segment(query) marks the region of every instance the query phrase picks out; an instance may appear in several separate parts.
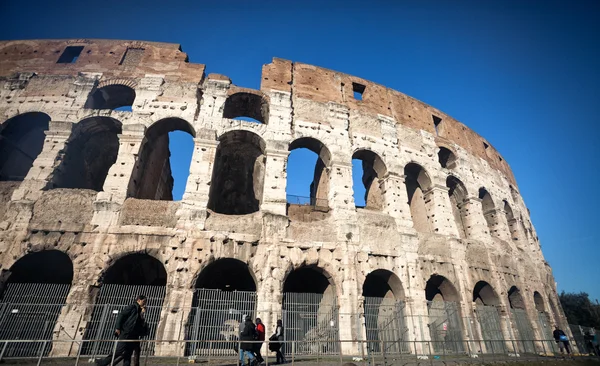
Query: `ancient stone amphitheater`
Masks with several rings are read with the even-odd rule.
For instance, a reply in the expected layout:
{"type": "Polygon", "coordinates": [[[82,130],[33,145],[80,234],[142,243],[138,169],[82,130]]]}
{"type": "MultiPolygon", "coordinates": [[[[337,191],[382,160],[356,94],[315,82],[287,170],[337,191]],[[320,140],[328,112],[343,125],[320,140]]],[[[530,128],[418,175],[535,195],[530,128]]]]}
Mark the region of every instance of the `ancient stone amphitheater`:
{"type": "Polygon", "coordinates": [[[46,343],[4,343],[3,356],[103,354],[111,344],[79,341],[111,338],[118,311],[142,292],[149,296],[150,339],[171,341],[152,344],[145,350],[156,355],[200,356],[208,352],[231,353],[242,314],[262,317],[269,335],[280,318],[297,354],[388,352],[525,353],[547,349],[553,324],[566,325],[550,267],[543,258],[538,239],[509,165],[487,140],[441,111],[401,93],[357,77],[306,64],[276,58],[263,66],[260,91],[237,86],[226,76],[205,73],[205,65],[190,63],[179,45],[153,42],[75,39],[0,41],[0,260],[2,279],[0,339],[54,340],[46,343]],[[287,159],[290,151],[304,147],[318,154],[310,196],[303,200],[286,196],[287,159]],[[173,201],[168,133],[179,129],[193,136],[193,154],[183,200],[173,201]],[[354,204],[352,179],[352,159],[362,160],[362,180],[366,189],[364,208],[354,204]]]}

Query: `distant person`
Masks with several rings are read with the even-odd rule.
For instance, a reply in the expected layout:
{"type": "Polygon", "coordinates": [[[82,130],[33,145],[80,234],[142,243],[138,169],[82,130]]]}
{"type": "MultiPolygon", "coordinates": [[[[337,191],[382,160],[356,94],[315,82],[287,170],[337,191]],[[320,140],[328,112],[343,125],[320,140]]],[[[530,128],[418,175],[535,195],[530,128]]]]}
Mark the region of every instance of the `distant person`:
{"type": "Polygon", "coordinates": [[[265,339],[265,327],[260,318],[256,318],[255,322],[256,324],[256,339],[257,343],[254,343],[254,353],[256,357],[259,364],[263,362],[264,362],[264,358],[262,357],[261,352],[262,345],[265,339]]]}
{"type": "MultiPolygon", "coordinates": [[[[114,354],[114,366],[123,360],[123,366],[130,366],[132,357],[135,352],[137,356],[134,360],[134,366],[139,366],[140,344],[139,339],[148,334],[148,327],[144,318],[146,310],[147,299],[145,295],[141,295],[136,298],[135,303],[126,307],[118,316],[115,327],[115,335],[120,340],[129,342],[118,342],[114,354]]],[[[113,353],[103,359],[96,361],[96,365],[103,366],[109,365],[113,359],[113,353]]]]}
{"type": "Polygon", "coordinates": [[[284,355],[284,329],[282,324],[282,320],[277,320],[277,324],[275,333],[273,337],[275,339],[278,341],[279,345],[276,350],[276,364],[282,364],[286,362],[284,355]]]}
{"type": "Polygon", "coordinates": [[[246,316],[242,333],[240,335],[240,342],[239,365],[244,365],[244,355],[248,356],[248,365],[255,365],[256,359],[253,353],[254,347],[253,342],[256,338],[256,327],[252,321],[250,316],[246,316]]]}
{"type": "Polygon", "coordinates": [[[564,331],[563,331],[557,326],[555,326],[555,330],[553,332],[553,337],[558,345],[561,353],[562,354],[564,353],[564,349],[566,349],[567,354],[570,355],[571,354],[569,342],[567,337],[564,331]]]}

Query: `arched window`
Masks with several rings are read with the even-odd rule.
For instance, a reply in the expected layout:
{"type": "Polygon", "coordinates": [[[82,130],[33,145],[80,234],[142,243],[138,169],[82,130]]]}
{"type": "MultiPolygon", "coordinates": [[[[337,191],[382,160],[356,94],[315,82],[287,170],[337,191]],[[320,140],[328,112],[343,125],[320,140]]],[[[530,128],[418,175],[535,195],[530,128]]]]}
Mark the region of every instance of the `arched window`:
{"type": "MultiPolygon", "coordinates": [[[[95,299],[90,320],[87,324],[83,340],[104,340],[114,338],[114,325],[120,312],[135,301],[138,295],[145,295],[147,299],[147,309],[144,317],[149,329],[149,334],[143,339],[155,339],[156,333],[162,310],[163,303],[166,291],[167,273],[163,264],[157,259],[145,253],[132,253],[119,258],[104,272],[99,280],[101,286],[95,289],[92,295],[95,299]]],[[[105,355],[110,354],[115,344],[110,342],[84,342],[81,351],[81,355],[105,355]]],[[[154,350],[154,343],[142,343],[142,354],[146,353],[153,354],[154,350]]]]}
{"type": "Polygon", "coordinates": [[[192,126],[185,120],[178,118],[167,118],[155,122],[146,132],[146,138],[141,150],[134,173],[129,185],[129,196],[140,199],[161,200],[180,200],[183,195],[187,181],[194,145],[195,132],[192,126]],[[177,149],[172,148],[177,145],[177,149]]]}
{"type": "Polygon", "coordinates": [[[518,335],[515,337],[522,342],[516,342],[520,352],[534,353],[535,349],[531,340],[536,339],[527,313],[524,299],[520,291],[516,286],[512,286],[507,293],[513,319],[517,329],[518,335]]]}
{"type": "Polygon", "coordinates": [[[44,113],[38,112],[29,112],[14,117],[4,122],[0,127],[0,181],[22,181],[29,171],[32,166],[34,161],[42,150],[46,135],[45,134],[49,127],[50,117],[44,113]]]}
{"type": "Polygon", "coordinates": [[[452,169],[456,167],[457,162],[457,158],[455,154],[450,150],[447,148],[443,147],[439,147],[438,156],[438,160],[440,164],[443,168],[452,169]]]}
{"type": "Polygon", "coordinates": [[[209,352],[218,353],[231,351],[230,344],[209,342],[218,339],[223,339],[229,341],[239,341],[239,327],[245,315],[251,316],[253,321],[256,313],[256,282],[249,266],[245,263],[239,260],[231,258],[222,258],[211,263],[201,271],[195,284],[192,306],[189,316],[186,339],[197,341],[186,343],[186,356],[192,356],[209,352]]]}
{"type": "Polygon", "coordinates": [[[365,321],[367,340],[372,342],[368,348],[370,351],[381,352],[381,342],[385,342],[387,351],[397,353],[408,351],[408,347],[400,340],[406,340],[407,336],[407,329],[405,319],[404,289],[400,280],[395,274],[386,270],[380,269],[372,272],[367,275],[363,285],[363,289],[365,321]]]}
{"type": "Polygon", "coordinates": [[[473,301],[476,306],[476,311],[477,319],[480,325],[481,333],[484,340],[487,353],[500,352],[504,349],[504,339],[501,327],[499,308],[501,304],[500,299],[490,284],[484,281],[478,281],[473,290],[473,301]]]}
{"type": "Polygon", "coordinates": [[[329,164],[331,160],[331,155],[328,149],[319,141],[313,138],[300,138],[292,142],[289,147],[290,152],[287,163],[287,176],[286,193],[288,205],[310,205],[316,208],[323,209],[328,209],[329,175],[329,164]]]}
{"type": "MultiPolygon", "coordinates": [[[[292,271],[285,279],[283,290],[283,323],[286,341],[306,341],[308,334],[317,334],[326,341],[315,342],[302,349],[312,353],[317,351],[323,354],[333,354],[339,350],[339,346],[336,342],[339,338],[339,326],[338,321],[336,287],[330,275],[320,268],[315,266],[303,266],[292,271]]],[[[304,353],[299,349],[300,354],[304,353]]]]}
{"type": "MultiPolygon", "coordinates": [[[[56,250],[46,250],[27,254],[14,263],[8,272],[9,276],[2,295],[2,303],[11,306],[2,313],[3,320],[0,329],[0,339],[5,340],[9,339],[44,340],[52,339],[56,323],[63,307],[66,302],[74,274],[72,261],[66,253],[56,250]]],[[[2,353],[4,357],[38,357],[41,353],[47,355],[52,347],[52,343],[5,343],[2,353]]]]}
{"type": "Polygon", "coordinates": [[[223,111],[223,118],[236,119],[259,123],[267,124],[269,113],[269,104],[265,97],[255,94],[243,92],[239,92],[231,95],[226,100],[223,111]]]}
{"type": "Polygon", "coordinates": [[[246,130],[235,130],[222,135],[217,149],[213,169],[209,198],[208,208],[217,213],[235,215],[249,214],[259,210],[262,198],[265,164],[265,143],[260,136],[246,130]]]}
{"type": "Polygon", "coordinates": [[[105,117],[90,117],[76,124],[66,144],[61,161],[53,173],[46,188],[68,188],[91,189],[101,192],[110,167],[116,162],[119,146],[119,140],[118,136],[121,132],[121,123],[113,118],[105,117]]]}
{"type": "Polygon", "coordinates": [[[459,305],[460,299],[460,295],[452,283],[444,277],[439,275],[432,275],[426,284],[425,295],[428,302],[429,326],[430,334],[433,341],[433,349],[437,352],[441,352],[445,346],[451,348],[454,352],[459,353],[463,350],[462,339],[462,327],[460,309],[459,305]]]}
{"type": "Polygon", "coordinates": [[[419,232],[431,232],[430,224],[424,197],[424,192],[431,188],[431,181],[426,171],[420,165],[413,163],[409,163],[404,167],[405,181],[408,197],[408,202],[413,222],[413,227],[419,232]]]}
{"type": "Polygon", "coordinates": [[[131,111],[136,95],[135,90],[129,86],[118,84],[113,84],[98,88],[91,92],[85,104],[84,108],[95,109],[109,109],[121,111],[131,111]]]}
{"type": "Polygon", "coordinates": [[[387,172],[385,165],[380,157],[370,150],[358,150],[352,155],[353,171],[353,185],[355,205],[358,207],[364,207],[368,209],[378,210],[382,210],[384,206],[384,199],[381,187],[382,180],[385,176],[387,172]]]}
{"type": "Polygon", "coordinates": [[[448,192],[451,204],[453,216],[459,233],[459,238],[465,238],[467,237],[465,220],[464,219],[463,205],[468,195],[465,187],[463,183],[457,178],[453,176],[448,176],[446,180],[446,185],[449,190],[448,192]]]}
{"type": "Polygon", "coordinates": [[[483,214],[487,224],[490,234],[496,235],[495,231],[496,221],[497,223],[496,215],[495,206],[490,194],[484,187],[479,189],[479,197],[482,201],[482,208],[483,214]]]}
{"type": "Polygon", "coordinates": [[[515,219],[512,209],[507,201],[508,200],[503,200],[503,209],[508,227],[508,233],[512,240],[518,240],[519,235],[518,234],[518,226],[515,219]]]}

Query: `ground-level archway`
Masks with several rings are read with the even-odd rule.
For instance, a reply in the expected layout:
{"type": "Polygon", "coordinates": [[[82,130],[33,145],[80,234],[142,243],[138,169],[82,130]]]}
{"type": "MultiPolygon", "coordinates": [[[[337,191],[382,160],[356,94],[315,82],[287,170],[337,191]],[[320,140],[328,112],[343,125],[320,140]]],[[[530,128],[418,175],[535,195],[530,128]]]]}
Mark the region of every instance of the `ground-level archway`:
{"type": "Polygon", "coordinates": [[[518,348],[520,352],[531,353],[535,353],[535,345],[533,340],[536,339],[531,323],[526,310],[524,299],[518,287],[512,286],[508,292],[508,297],[511,310],[511,314],[517,333],[514,337],[518,348]]]}
{"type": "Polygon", "coordinates": [[[333,354],[338,352],[339,348],[337,342],[339,338],[339,331],[336,288],[334,281],[327,272],[317,266],[303,266],[290,272],[285,280],[283,288],[283,324],[285,331],[284,337],[286,341],[301,341],[296,348],[297,354],[333,354]]]}
{"type": "MultiPolygon", "coordinates": [[[[68,255],[58,250],[46,250],[30,253],[21,258],[10,267],[9,276],[4,285],[0,307],[0,340],[13,340],[17,339],[36,340],[52,340],[55,325],[67,298],[73,277],[73,264],[68,255]]],[[[27,357],[38,356],[41,352],[46,355],[50,352],[52,346],[50,342],[44,344],[28,342],[20,343],[4,343],[3,357],[27,357]]]]}
{"type": "Polygon", "coordinates": [[[485,349],[486,353],[505,353],[506,351],[501,325],[501,321],[499,307],[501,304],[500,299],[495,291],[490,284],[485,281],[478,281],[473,290],[473,301],[475,304],[476,317],[480,327],[481,335],[484,341],[485,349]]]}
{"type": "MultiPolygon", "coordinates": [[[[91,318],[87,323],[84,340],[95,340],[112,339],[114,330],[114,325],[119,314],[125,307],[133,303],[138,295],[144,295],[148,298],[145,318],[149,328],[149,333],[144,339],[154,339],[159,321],[165,296],[167,280],[167,273],[162,263],[157,259],[146,253],[132,253],[117,259],[102,275],[99,281],[101,285],[93,289],[90,294],[93,305],[91,318]]],[[[109,354],[114,346],[113,342],[85,342],[82,347],[81,354],[95,357],[109,354]]],[[[142,353],[154,353],[154,344],[146,342],[142,348],[142,353]]]]}
{"type": "Polygon", "coordinates": [[[362,295],[364,298],[364,307],[366,338],[368,342],[367,348],[370,353],[377,353],[381,352],[390,353],[406,353],[409,349],[407,341],[408,329],[406,325],[405,314],[404,290],[401,281],[394,273],[382,269],[378,269],[368,274],[365,279],[362,291],[362,295]]]}
{"type": "Polygon", "coordinates": [[[460,353],[464,351],[463,342],[461,315],[459,302],[460,296],[457,290],[451,282],[445,277],[438,275],[432,275],[427,282],[425,290],[429,319],[428,325],[434,351],[438,352],[455,353],[460,353]]]}
{"type": "Polygon", "coordinates": [[[215,261],[206,266],[200,273],[195,284],[192,306],[188,319],[188,326],[186,330],[186,339],[194,341],[186,344],[186,356],[223,355],[232,355],[238,352],[239,328],[245,316],[249,315],[254,319],[256,312],[256,281],[247,264],[239,260],[231,258],[223,258],[215,261]],[[218,343],[209,341],[228,341],[218,343]]]}

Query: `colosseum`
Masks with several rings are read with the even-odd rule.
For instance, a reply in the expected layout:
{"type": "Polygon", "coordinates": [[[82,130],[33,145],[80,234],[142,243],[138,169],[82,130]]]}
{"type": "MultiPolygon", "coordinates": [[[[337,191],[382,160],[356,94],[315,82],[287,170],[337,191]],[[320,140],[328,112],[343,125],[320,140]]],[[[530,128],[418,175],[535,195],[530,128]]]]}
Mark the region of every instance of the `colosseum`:
{"type": "Polygon", "coordinates": [[[206,74],[204,64],[190,63],[179,45],[154,42],[76,39],[0,41],[0,258],[2,290],[0,340],[48,340],[43,343],[3,343],[2,357],[97,355],[109,353],[112,343],[91,341],[111,339],[118,311],[142,293],[149,297],[147,320],[151,328],[146,352],[158,356],[202,357],[208,350],[216,354],[232,353],[243,314],[261,317],[270,335],[278,318],[283,320],[286,341],[295,342],[286,353],[358,355],[380,352],[398,352],[417,355],[433,352],[522,354],[549,351],[552,326],[567,328],[550,267],[544,259],[535,229],[508,163],[486,139],[439,110],[399,92],[360,78],[315,66],[276,58],[262,68],[260,91],[236,86],[226,75],[206,74]],[[286,197],[287,161],[291,150],[306,148],[318,155],[309,195],[301,204],[286,197]],[[168,132],[184,131],[193,137],[193,155],[182,200],[173,201],[168,132]],[[364,206],[355,204],[352,181],[353,159],[362,160],[362,181],[366,189],[364,206]]]}

